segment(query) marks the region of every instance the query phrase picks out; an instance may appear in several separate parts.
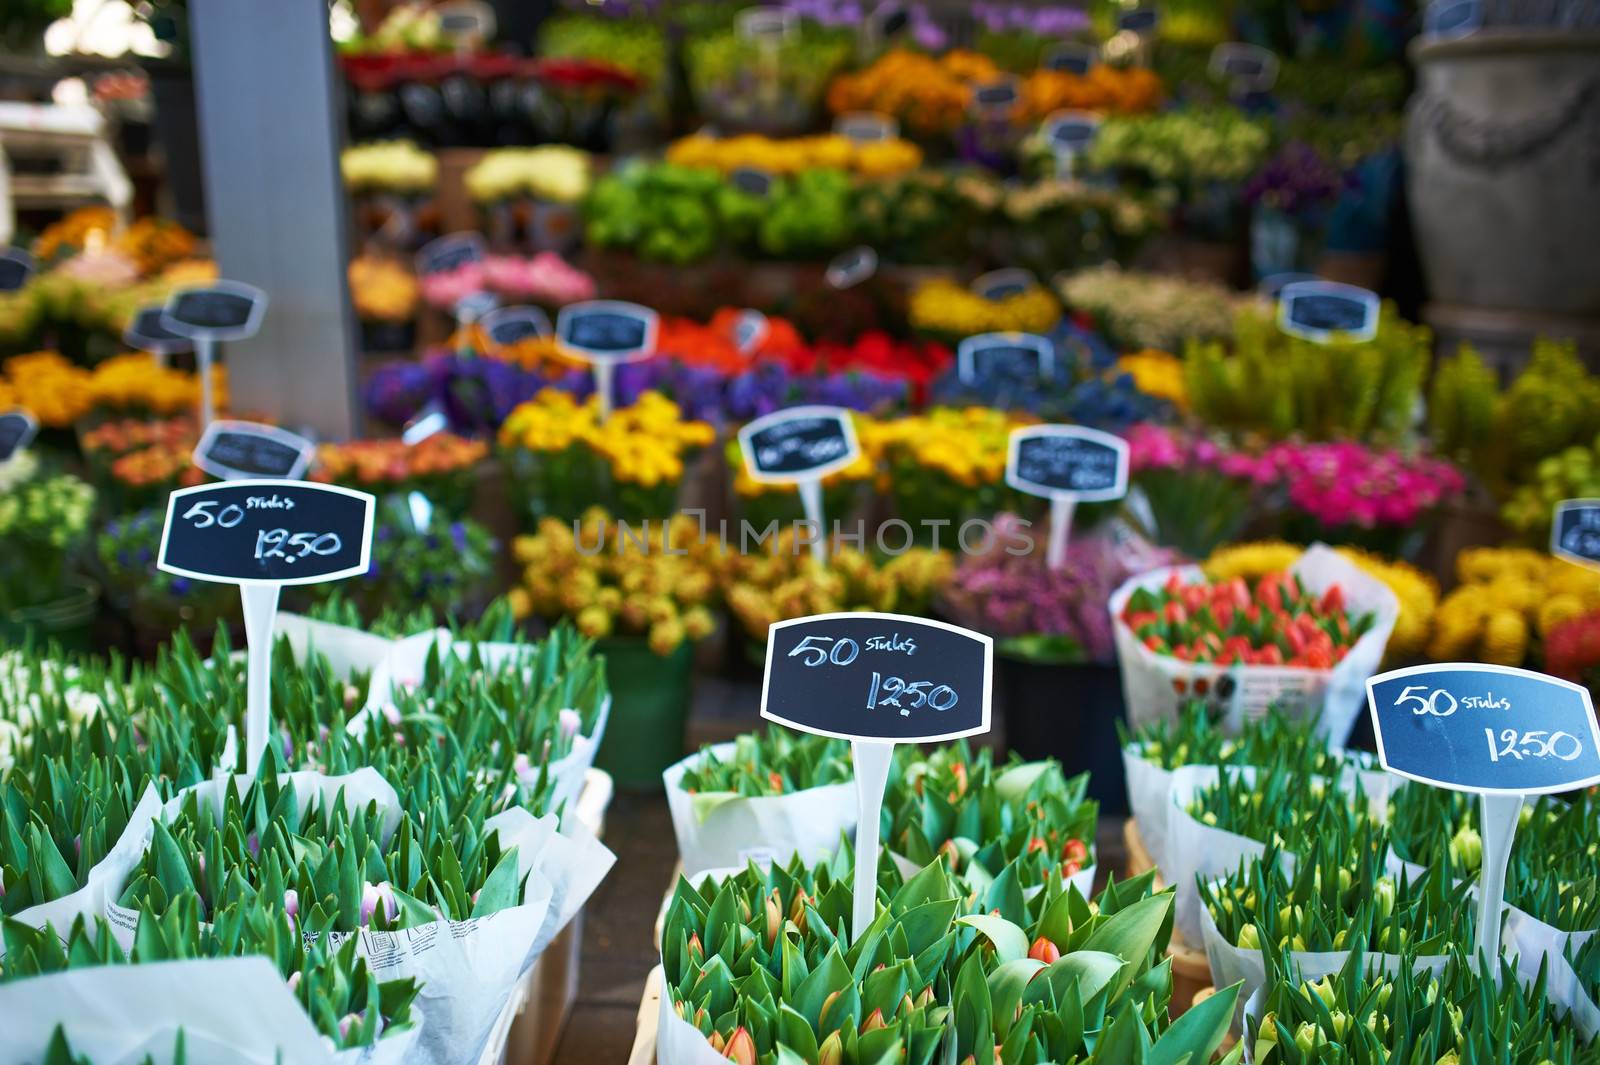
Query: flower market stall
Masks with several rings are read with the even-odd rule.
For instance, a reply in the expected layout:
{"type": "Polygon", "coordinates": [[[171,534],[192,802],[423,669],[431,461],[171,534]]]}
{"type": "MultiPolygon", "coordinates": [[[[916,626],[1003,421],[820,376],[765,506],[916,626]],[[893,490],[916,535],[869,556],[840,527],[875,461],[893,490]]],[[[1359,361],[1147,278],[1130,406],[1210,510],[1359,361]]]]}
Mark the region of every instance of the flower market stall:
{"type": "Polygon", "coordinates": [[[30,3],[0,38],[0,1065],[243,1063],[758,1065],[1595,1065],[1600,1056],[1600,326],[1577,253],[1597,191],[1572,151],[1596,108],[1580,66],[1600,25],[1594,3],[1240,4],[776,0],[193,2],[90,15],[85,4],[30,3]],[[71,190],[103,149],[134,179],[131,211],[71,190]],[[74,107],[98,116],[105,134],[75,156],[51,140],[74,107]]]}

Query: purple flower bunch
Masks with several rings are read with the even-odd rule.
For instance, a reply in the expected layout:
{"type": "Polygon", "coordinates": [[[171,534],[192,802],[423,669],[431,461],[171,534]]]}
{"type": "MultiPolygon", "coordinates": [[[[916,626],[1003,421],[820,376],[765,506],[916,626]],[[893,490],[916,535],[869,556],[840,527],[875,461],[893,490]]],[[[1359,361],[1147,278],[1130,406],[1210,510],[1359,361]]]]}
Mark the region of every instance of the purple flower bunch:
{"type": "MultiPolygon", "coordinates": [[[[782,8],[824,26],[842,26],[857,27],[878,9],[878,4],[868,0],[783,0],[782,8]]],[[[942,51],[949,43],[948,35],[935,21],[925,4],[914,3],[902,6],[908,20],[907,30],[912,40],[920,47],[930,51],[942,51]]]]}
{"type": "MultiPolygon", "coordinates": [[[[1114,590],[1133,574],[1182,561],[1176,552],[1136,540],[1097,532],[1070,541],[1061,567],[1048,568],[1042,539],[1033,535],[1034,551],[1016,555],[1002,549],[968,557],[958,566],[944,592],[943,607],[957,624],[1003,639],[1019,637],[1063,637],[1075,643],[1085,661],[1106,663],[1114,659],[1113,625],[1107,604],[1114,590]]],[[[1004,514],[995,519],[996,544],[1011,545],[1030,539],[1014,515],[1004,514]]]]}
{"type": "Polygon", "coordinates": [[[1249,181],[1244,190],[1245,201],[1251,205],[1275,209],[1297,218],[1311,216],[1328,208],[1354,181],[1354,174],[1347,175],[1317,149],[1303,141],[1291,141],[1266,161],[1249,181]]]}
{"type": "Polygon", "coordinates": [[[721,413],[729,422],[742,423],[786,407],[807,404],[832,405],[869,413],[881,413],[905,404],[908,397],[908,383],[862,371],[855,371],[833,374],[802,374],[791,371],[776,363],[763,363],[729,379],[721,413]]]}
{"type": "Polygon", "coordinates": [[[585,398],[592,389],[591,375],[583,368],[552,373],[526,369],[508,361],[440,350],[429,355],[420,363],[395,363],[380,368],[369,381],[364,397],[370,413],[383,422],[398,426],[407,423],[431,403],[438,403],[448,418],[450,430],[462,436],[477,437],[492,435],[512,409],[546,388],[556,388],[585,398]]]}
{"type": "Polygon", "coordinates": [[[1092,28],[1089,16],[1083,8],[1063,5],[1036,5],[1014,2],[1002,2],[980,0],[971,5],[971,15],[981,27],[991,32],[1021,31],[1043,37],[1066,37],[1092,28]]]}

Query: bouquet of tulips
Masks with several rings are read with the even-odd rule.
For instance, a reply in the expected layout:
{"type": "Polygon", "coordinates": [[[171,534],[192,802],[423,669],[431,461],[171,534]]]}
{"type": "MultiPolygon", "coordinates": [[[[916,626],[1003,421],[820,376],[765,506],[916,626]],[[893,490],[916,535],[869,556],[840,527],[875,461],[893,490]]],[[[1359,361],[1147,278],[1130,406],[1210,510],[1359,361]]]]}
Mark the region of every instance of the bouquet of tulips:
{"type": "Polygon", "coordinates": [[[808,863],[832,855],[842,835],[855,832],[857,809],[850,750],[847,742],[769,726],[765,732],[743,734],[730,742],[706,747],[665,770],[663,780],[684,870],[691,875],[707,869],[737,867],[752,858],[772,859],[786,865],[795,854],[808,863]]]}
{"type": "Polygon", "coordinates": [[[1157,964],[1170,926],[1171,893],[1152,894],[1151,875],[1109,886],[1092,904],[1057,879],[1030,900],[1001,880],[968,896],[938,861],[904,879],[890,863],[881,866],[876,918],[860,937],[845,936],[852,910],[850,852],[843,850],[828,863],[746,868],[720,879],[680,880],[665,916],[662,940],[664,979],[657,1059],[665,1065],[698,1065],[730,1060],[752,1065],[774,1061],[858,1065],[888,1060],[924,1065],[940,1060],[1026,1065],[1051,1061],[1102,1062],[1208,1060],[1225,1032],[1238,990],[1230,987],[1200,1006],[1187,1023],[1168,1026],[1165,1007],[1172,991],[1169,967],[1157,964]]]}
{"type": "Polygon", "coordinates": [[[914,870],[940,856],[956,879],[969,886],[1003,883],[1026,896],[1056,882],[1070,884],[1087,897],[1092,887],[1096,869],[1093,848],[1099,806],[1085,797],[1087,774],[1065,779],[1059,763],[1048,761],[1025,763],[1016,758],[998,767],[988,748],[975,754],[963,743],[924,752],[906,746],[883,808],[884,840],[904,869],[914,870]]]}
{"type": "Polygon", "coordinates": [[[1600,1050],[1588,1042],[1575,1012],[1560,1002],[1548,973],[1542,968],[1527,982],[1512,964],[1455,953],[1439,966],[1383,968],[1361,950],[1355,948],[1337,971],[1313,979],[1298,973],[1287,963],[1281,963],[1272,983],[1247,1006],[1245,1041],[1250,1045],[1255,1065],[1318,1065],[1329,1062],[1369,1065],[1399,1061],[1440,1063],[1499,1062],[1508,1065],[1588,1065],[1600,1059],[1600,1050]]]}
{"type": "Polygon", "coordinates": [[[1364,680],[1378,669],[1400,608],[1390,588],[1323,544],[1309,548],[1288,571],[1259,579],[1253,589],[1244,579],[1208,584],[1198,569],[1157,569],[1127,580],[1109,600],[1126,699],[1136,725],[1161,716],[1174,716],[1185,699],[1204,698],[1236,727],[1243,716],[1276,701],[1288,709],[1318,709],[1324,736],[1341,742],[1365,702],[1364,680]]]}

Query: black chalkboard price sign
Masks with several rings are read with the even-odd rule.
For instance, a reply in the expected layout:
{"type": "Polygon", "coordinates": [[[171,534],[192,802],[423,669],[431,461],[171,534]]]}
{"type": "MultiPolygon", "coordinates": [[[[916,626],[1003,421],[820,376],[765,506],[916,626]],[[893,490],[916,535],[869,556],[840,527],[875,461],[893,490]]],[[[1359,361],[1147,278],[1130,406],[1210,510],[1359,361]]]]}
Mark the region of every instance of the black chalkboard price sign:
{"type": "Polygon", "coordinates": [[[35,419],[25,411],[13,410],[0,414],[0,462],[8,461],[19,451],[27,447],[37,433],[38,425],[35,419]]]}
{"type": "Polygon", "coordinates": [[[314,446],[310,441],[278,427],[245,421],[224,420],[212,422],[207,428],[193,454],[194,464],[208,474],[226,480],[269,478],[296,480],[302,476],[314,452],[314,446]]]}
{"type": "Polygon", "coordinates": [[[871,143],[898,138],[899,132],[898,121],[891,116],[875,112],[848,112],[837,116],[833,128],[835,133],[857,143],[871,143]]]}
{"type": "Polygon", "coordinates": [[[1319,343],[1328,343],[1338,340],[1360,342],[1372,339],[1377,333],[1380,301],[1374,292],[1355,286],[1336,282],[1308,281],[1286,285],[1278,293],[1278,325],[1283,332],[1319,343]]]}
{"type": "Polygon", "coordinates": [[[876,273],[879,260],[876,251],[868,246],[860,246],[840,253],[831,260],[825,272],[825,279],[831,287],[841,290],[848,289],[869,279],[876,273]]]}
{"type": "Polygon", "coordinates": [[[375,505],[374,496],[341,487],[274,478],[211,484],[171,492],[157,563],[160,570],[206,581],[244,585],[296,585],[329,581],[362,574],[368,569],[375,505]]]}
{"type": "Polygon", "coordinates": [[[655,351],[659,320],[654,310],[629,302],[610,300],[591,300],[567,305],[559,312],[556,324],[556,336],[562,348],[590,361],[610,363],[632,361],[647,357],[655,351]]]}
{"type": "Polygon", "coordinates": [[[36,265],[32,256],[20,248],[8,247],[0,251],[0,292],[11,292],[22,288],[34,273],[36,265]]]}
{"type": "Polygon", "coordinates": [[[1042,64],[1045,69],[1082,76],[1086,75],[1099,59],[1098,49],[1094,45],[1082,42],[1070,41],[1058,45],[1046,52],[1042,64]]]}
{"type": "Polygon", "coordinates": [[[502,346],[509,346],[527,339],[551,336],[553,331],[550,320],[543,310],[534,306],[519,305],[493,310],[483,316],[479,322],[490,342],[502,346]]]}
{"type": "Polygon", "coordinates": [[[243,339],[255,334],[268,304],[267,295],[258,288],[233,281],[216,281],[205,286],[181,290],[173,294],[163,309],[160,324],[167,332],[192,339],[211,341],[223,341],[243,339]]]}
{"type": "Polygon", "coordinates": [[[807,406],[781,410],[750,422],[740,430],[738,437],[748,473],[754,481],[770,483],[797,483],[804,480],[816,481],[857,461],[859,449],[850,413],[842,408],[822,406],[807,406]]]}
{"type": "Polygon", "coordinates": [[[1001,366],[1033,364],[1042,379],[1054,378],[1054,345],[1048,338],[1035,334],[1012,332],[991,332],[968,337],[961,341],[957,350],[958,375],[961,381],[971,384],[1001,366]]]}
{"type": "Polygon", "coordinates": [[[810,733],[853,740],[896,742],[940,742],[981,733],[989,730],[993,645],[989,637],[938,621],[893,614],[832,613],[779,622],[769,628],[761,717],[810,733]]]}
{"type": "Polygon", "coordinates": [[[417,273],[423,275],[454,270],[462,266],[484,261],[486,257],[486,247],[482,236],[474,232],[463,232],[443,236],[430,241],[417,251],[414,261],[417,273]]]}
{"type": "Polygon", "coordinates": [[[1152,34],[1156,29],[1159,17],[1156,9],[1152,7],[1147,7],[1121,12],[1118,16],[1117,21],[1118,29],[1143,35],[1152,34]]]}
{"type": "Polygon", "coordinates": [[[1553,514],[1551,548],[1552,554],[1570,561],[1600,569],[1600,498],[1566,500],[1557,504],[1553,514]]]}
{"type": "Polygon", "coordinates": [[[1014,105],[1018,98],[1018,89],[1016,80],[1008,76],[975,86],[972,97],[973,107],[980,112],[992,112],[1005,111],[1014,105]]]}
{"type": "Polygon", "coordinates": [[[1272,87],[1277,77],[1279,66],[1277,56],[1269,50],[1258,46],[1236,42],[1226,42],[1217,45],[1212,51],[1208,64],[1208,71],[1215,80],[1227,82],[1240,89],[1255,91],[1264,91],[1272,87]]]}
{"type": "Polygon", "coordinates": [[[1089,112],[1064,110],[1050,114],[1044,124],[1044,131],[1049,148],[1057,154],[1076,155],[1087,151],[1097,135],[1101,124],[1101,117],[1089,112]]]}
{"type": "Polygon", "coordinates": [[[136,312],[124,331],[123,341],[131,347],[157,355],[167,355],[185,352],[192,350],[192,341],[186,336],[180,335],[167,328],[163,323],[165,307],[160,304],[142,308],[136,312]]]}
{"type": "Polygon", "coordinates": [[[730,171],[729,178],[732,184],[741,191],[758,198],[766,198],[770,195],[773,179],[771,174],[766,171],[752,167],[740,167],[730,171]]]}
{"type": "Polygon", "coordinates": [[[1020,268],[1006,268],[985,273],[974,279],[969,287],[972,292],[982,298],[993,301],[1003,300],[1024,293],[1037,286],[1038,282],[1030,271],[1020,268]]]}
{"type": "Polygon", "coordinates": [[[1042,425],[1013,430],[1009,440],[1006,480],[1008,485],[1026,493],[1049,498],[1066,495],[1085,502],[1119,499],[1127,493],[1129,450],[1126,441],[1111,434],[1079,426],[1061,425],[1042,425]]]}

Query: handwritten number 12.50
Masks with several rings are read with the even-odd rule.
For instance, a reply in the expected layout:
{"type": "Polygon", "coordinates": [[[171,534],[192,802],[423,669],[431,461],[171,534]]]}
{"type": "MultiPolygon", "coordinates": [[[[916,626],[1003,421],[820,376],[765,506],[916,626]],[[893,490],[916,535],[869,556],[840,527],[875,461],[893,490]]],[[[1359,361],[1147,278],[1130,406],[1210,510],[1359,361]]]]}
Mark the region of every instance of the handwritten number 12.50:
{"type": "Polygon", "coordinates": [[[281,558],[290,563],[310,555],[330,555],[340,550],[342,542],[338,534],[330,532],[319,535],[309,532],[290,533],[286,528],[277,528],[258,531],[254,558],[259,560],[281,558]],[[286,552],[285,548],[298,549],[298,553],[286,552]]]}
{"type": "Polygon", "coordinates": [[[901,716],[909,716],[910,710],[920,708],[925,705],[936,711],[946,711],[954,707],[960,698],[949,685],[940,685],[929,689],[933,682],[924,680],[908,682],[897,676],[882,677],[879,672],[874,670],[867,705],[868,710],[891,706],[900,710],[901,716]],[[909,706],[902,704],[899,700],[903,697],[911,700],[909,706]]]}

